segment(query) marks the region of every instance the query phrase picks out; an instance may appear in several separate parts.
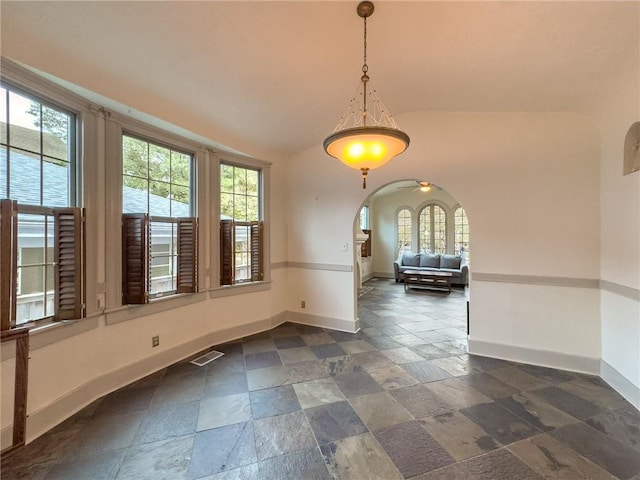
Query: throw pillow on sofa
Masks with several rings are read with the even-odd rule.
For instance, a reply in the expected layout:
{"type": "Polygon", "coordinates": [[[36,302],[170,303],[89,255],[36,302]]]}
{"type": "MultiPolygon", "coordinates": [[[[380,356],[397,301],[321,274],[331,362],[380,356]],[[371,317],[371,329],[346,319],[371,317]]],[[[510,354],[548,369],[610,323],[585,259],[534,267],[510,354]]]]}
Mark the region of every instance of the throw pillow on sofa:
{"type": "Polygon", "coordinates": [[[455,269],[460,269],[461,261],[461,257],[452,255],[442,255],[440,262],[440,268],[455,269]]]}
{"type": "Polygon", "coordinates": [[[420,260],[420,267],[441,268],[441,256],[438,254],[422,254],[420,260]]]}
{"type": "Polygon", "coordinates": [[[404,266],[419,267],[420,265],[420,254],[407,252],[409,253],[404,253],[402,257],[402,265],[404,266]]]}

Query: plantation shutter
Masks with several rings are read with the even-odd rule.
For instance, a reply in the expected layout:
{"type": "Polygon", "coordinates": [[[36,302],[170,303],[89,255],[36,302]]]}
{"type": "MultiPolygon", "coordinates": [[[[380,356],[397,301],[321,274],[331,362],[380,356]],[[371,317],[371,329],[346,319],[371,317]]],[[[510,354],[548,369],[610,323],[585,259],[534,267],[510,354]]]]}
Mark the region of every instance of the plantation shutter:
{"type": "Polygon", "coordinates": [[[148,303],[148,294],[150,287],[149,269],[150,245],[150,224],[148,214],[123,214],[122,241],[122,270],[123,304],[143,304],[148,303]]]}
{"type": "Polygon", "coordinates": [[[263,221],[258,222],[252,222],[250,227],[251,245],[251,281],[259,281],[263,280],[264,269],[263,268],[263,221]]]}
{"type": "Polygon", "coordinates": [[[177,239],[178,247],[177,266],[178,270],[177,275],[177,293],[196,293],[198,290],[197,267],[197,248],[198,226],[197,218],[193,217],[181,218],[178,221],[178,228],[177,239]]]}
{"type": "Polygon", "coordinates": [[[220,273],[221,281],[221,285],[229,285],[233,284],[234,275],[233,274],[233,261],[234,229],[233,220],[220,220],[220,265],[221,269],[220,273]]]}
{"type": "Polygon", "coordinates": [[[15,325],[16,315],[17,269],[17,222],[18,218],[17,211],[17,202],[9,199],[2,199],[0,203],[0,300],[2,307],[0,310],[0,329],[4,331],[10,329],[12,325],[15,325]]]}
{"type": "Polygon", "coordinates": [[[55,222],[55,247],[54,252],[55,264],[55,287],[56,287],[54,320],[78,319],[83,317],[83,283],[82,279],[83,267],[83,216],[81,208],[56,208],[53,213],[55,222]]]}
{"type": "Polygon", "coordinates": [[[361,231],[368,236],[366,241],[362,243],[361,248],[361,256],[364,257],[370,257],[371,255],[371,230],[365,229],[361,231]]]}

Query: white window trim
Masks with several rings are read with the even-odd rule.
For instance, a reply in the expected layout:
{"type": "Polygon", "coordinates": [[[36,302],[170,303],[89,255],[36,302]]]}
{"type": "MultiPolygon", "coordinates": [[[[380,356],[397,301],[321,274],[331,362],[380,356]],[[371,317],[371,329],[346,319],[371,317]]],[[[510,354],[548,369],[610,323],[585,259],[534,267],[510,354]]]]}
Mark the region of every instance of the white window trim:
{"type": "Polygon", "coordinates": [[[270,232],[270,205],[271,199],[270,195],[271,177],[270,168],[272,164],[266,161],[232,154],[213,153],[214,161],[210,162],[212,169],[212,191],[214,196],[213,203],[215,207],[211,213],[212,222],[215,229],[211,237],[211,252],[220,252],[219,232],[220,228],[220,163],[245,168],[260,170],[260,189],[261,193],[260,204],[261,220],[264,224],[263,237],[263,257],[264,273],[263,280],[220,286],[220,256],[216,254],[212,260],[212,279],[211,298],[226,296],[222,292],[228,291],[227,295],[234,295],[270,289],[271,279],[270,232]],[[261,287],[256,285],[265,284],[261,287]]]}

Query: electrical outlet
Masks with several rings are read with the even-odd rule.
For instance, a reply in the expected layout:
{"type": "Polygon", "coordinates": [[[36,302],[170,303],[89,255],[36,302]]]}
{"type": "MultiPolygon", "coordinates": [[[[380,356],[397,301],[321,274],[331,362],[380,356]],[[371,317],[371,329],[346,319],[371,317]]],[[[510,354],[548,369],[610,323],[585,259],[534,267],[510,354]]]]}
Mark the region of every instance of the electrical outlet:
{"type": "Polygon", "coordinates": [[[303,301],[301,301],[301,307],[302,309],[306,308],[306,303],[303,299],[303,301]]]}
{"type": "Polygon", "coordinates": [[[159,345],[159,336],[157,335],[152,337],[152,348],[154,347],[158,347],[159,345]]]}

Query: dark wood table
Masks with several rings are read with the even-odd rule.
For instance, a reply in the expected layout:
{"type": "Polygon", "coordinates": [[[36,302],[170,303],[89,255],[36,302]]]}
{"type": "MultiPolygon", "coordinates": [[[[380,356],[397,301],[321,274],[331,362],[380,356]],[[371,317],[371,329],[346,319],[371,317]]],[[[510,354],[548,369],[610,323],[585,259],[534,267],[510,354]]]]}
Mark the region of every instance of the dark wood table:
{"type": "Polygon", "coordinates": [[[404,288],[406,292],[410,287],[426,288],[441,291],[446,290],[449,294],[451,291],[451,282],[453,274],[449,272],[428,271],[408,270],[403,271],[404,277],[404,288]]]}

